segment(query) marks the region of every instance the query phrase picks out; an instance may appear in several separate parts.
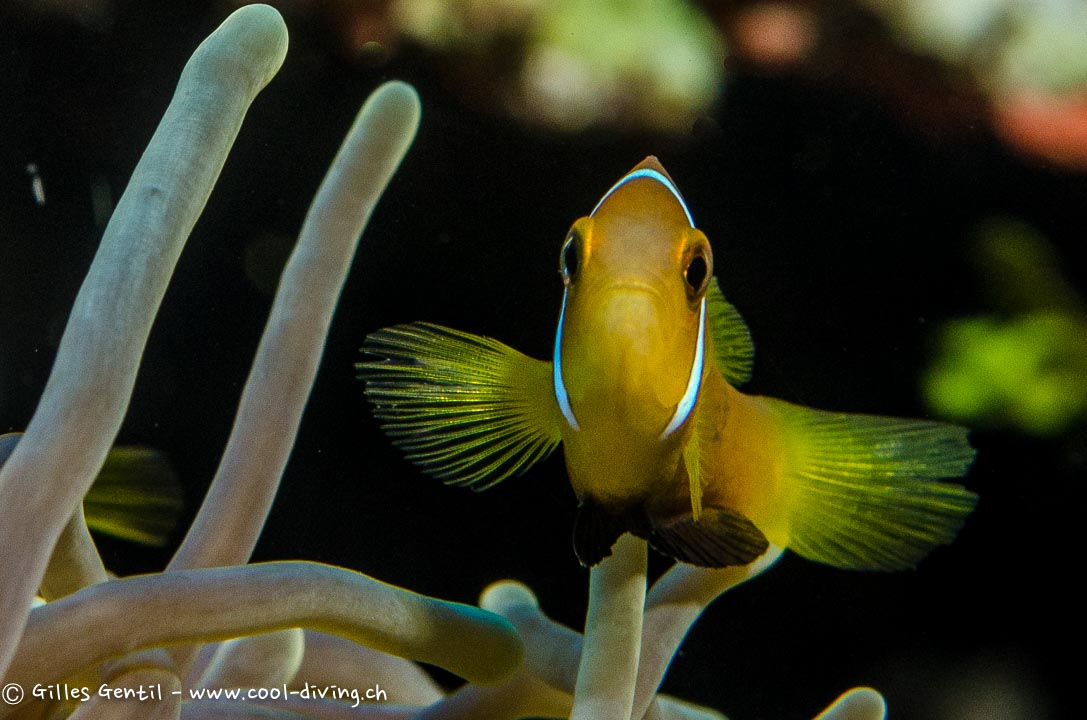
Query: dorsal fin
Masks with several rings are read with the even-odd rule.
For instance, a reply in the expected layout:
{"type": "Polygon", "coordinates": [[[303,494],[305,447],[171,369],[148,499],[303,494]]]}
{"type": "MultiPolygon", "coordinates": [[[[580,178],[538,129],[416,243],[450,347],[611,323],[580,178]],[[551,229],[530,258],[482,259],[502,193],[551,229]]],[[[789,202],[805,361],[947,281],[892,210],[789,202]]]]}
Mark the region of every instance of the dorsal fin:
{"type": "Polygon", "coordinates": [[[754,348],[748,328],[738,310],[726,300],[718,284],[717,277],[713,277],[706,298],[710,329],[713,340],[717,364],[728,383],[733,386],[738,386],[750,380],[754,359],[754,348]]]}

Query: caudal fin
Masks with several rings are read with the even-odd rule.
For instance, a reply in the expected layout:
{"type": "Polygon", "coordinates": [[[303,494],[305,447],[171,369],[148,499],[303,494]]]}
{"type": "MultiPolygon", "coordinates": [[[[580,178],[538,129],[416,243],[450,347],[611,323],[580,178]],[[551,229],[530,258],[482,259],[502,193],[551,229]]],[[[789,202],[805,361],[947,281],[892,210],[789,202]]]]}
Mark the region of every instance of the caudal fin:
{"type": "Polygon", "coordinates": [[[782,471],[790,508],[788,547],[802,556],[837,567],[851,569],[894,570],[913,567],[937,545],[950,543],[977,502],[977,495],[960,485],[938,481],[965,475],[976,453],[968,443],[966,428],[939,422],[829,412],[814,410],[767,398],[782,422],[782,435],[789,451],[782,471]]]}

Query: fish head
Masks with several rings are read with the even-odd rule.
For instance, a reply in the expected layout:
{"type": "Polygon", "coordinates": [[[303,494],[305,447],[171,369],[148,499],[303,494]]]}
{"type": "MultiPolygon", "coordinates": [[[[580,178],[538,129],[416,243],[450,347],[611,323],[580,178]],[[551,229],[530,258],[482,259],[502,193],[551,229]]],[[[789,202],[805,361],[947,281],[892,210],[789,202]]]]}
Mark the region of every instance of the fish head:
{"type": "Polygon", "coordinates": [[[695,226],[675,184],[657,160],[650,156],[614,184],[589,215],[574,222],[560,249],[559,264],[565,288],[554,348],[553,368],[556,397],[564,418],[563,439],[572,483],[581,496],[585,491],[597,498],[646,493],[659,478],[672,476],[698,398],[706,351],[706,296],[713,270],[712,252],[706,236],[695,226]]]}

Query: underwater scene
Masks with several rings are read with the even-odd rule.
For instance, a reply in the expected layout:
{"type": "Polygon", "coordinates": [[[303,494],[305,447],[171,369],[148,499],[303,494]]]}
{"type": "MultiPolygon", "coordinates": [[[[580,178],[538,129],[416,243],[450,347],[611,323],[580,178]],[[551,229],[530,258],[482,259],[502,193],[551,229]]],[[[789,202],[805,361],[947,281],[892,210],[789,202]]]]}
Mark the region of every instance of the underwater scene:
{"type": "Polygon", "coordinates": [[[991,0],[295,0],[269,3],[0,0],[0,657],[0,718],[496,718],[811,720],[1054,720],[1077,717],[1072,663],[1081,621],[1071,547],[1087,464],[1087,268],[1080,259],[1087,220],[1087,9],[1071,2],[991,0]]]}

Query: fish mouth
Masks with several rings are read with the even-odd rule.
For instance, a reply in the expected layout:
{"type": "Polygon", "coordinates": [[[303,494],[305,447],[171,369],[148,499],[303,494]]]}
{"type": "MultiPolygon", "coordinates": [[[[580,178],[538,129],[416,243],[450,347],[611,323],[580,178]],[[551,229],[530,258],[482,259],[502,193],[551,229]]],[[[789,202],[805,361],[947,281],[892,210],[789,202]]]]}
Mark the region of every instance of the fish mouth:
{"type": "Polygon", "coordinates": [[[652,283],[636,280],[624,279],[617,281],[613,281],[599,288],[598,293],[599,291],[603,297],[615,293],[623,293],[627,292],[644,293],[650,294],[662,302],[664,298],[659,287],[652,283]]]}
{"type": "Polygon", "coordinates": [[[609,337],[616,341],[626,340],[637,355],[662,342],[662,319],[664,315],[663,297],[656,289],[643,285],[623,284],[611,286],[600,295],[600,314],[601,330],[604,337],[609,337]]]}

